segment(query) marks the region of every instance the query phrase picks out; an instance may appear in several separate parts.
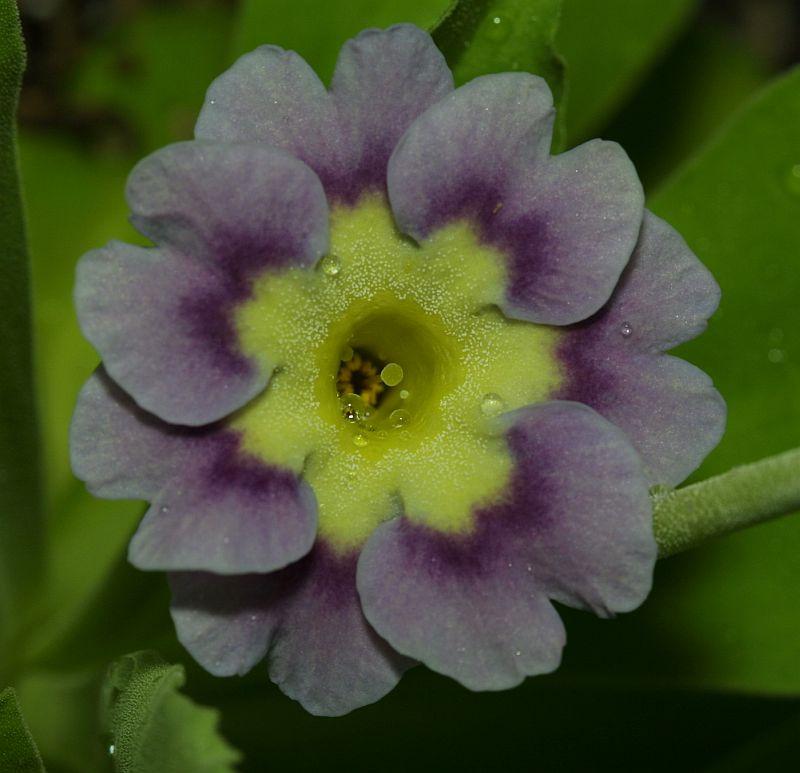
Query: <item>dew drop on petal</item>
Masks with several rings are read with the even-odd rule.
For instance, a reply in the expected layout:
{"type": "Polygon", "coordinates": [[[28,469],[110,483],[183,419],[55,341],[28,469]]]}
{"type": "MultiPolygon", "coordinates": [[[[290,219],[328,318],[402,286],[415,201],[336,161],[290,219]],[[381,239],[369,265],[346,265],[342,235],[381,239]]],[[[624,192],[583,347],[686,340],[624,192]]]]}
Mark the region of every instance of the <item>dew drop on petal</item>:
{"type": "Polygon", "coordinates": [[[620,328],[620,331],[623,337],[627,338],[631,335],[633,331],[631,325],[627,322],[623,322],[620,328]]]}
{"type": "Polygon", "coordinates": [[[399,394],[400,398],[404,400],[409,398],[408,397],[410,396],[410,392],[408,390],[404,389],[400,390],[399,394]]]}
{"type": "Polygon", "coordinates": [[[404,374],[402,367],[399,364],[391,362],[381,370],[380,377],[383,383],[391,387],[398,385],[402,381],[404,374]]]}
{"type": "Polygon", "coordinates": [[[407,411],[403,409],[396,409],[389,415],[390,423],[393,428],[401,428],[407,426],[411,420],[411,414],[407,411]]]}
{"type": "Polygon", "coordinates": [[[108,754],[112,756],[115,754],[116,749],[115,744],[113,744],[113,743],[109,745],[108,750],[108,754]]]}
{"type": "Polygon", "coordinates": [[[356,446],[361,447],[368,445],[368,439],[363,433],[359,433],[354,436],[353,441],[356,446]]]}
{"type": "Polygon", "coordinates": [[[331,254],[324,256],[320,262],[320,267],[324,274],[332,277],[338,275],[341,269],[341,261],[336,255],[331,254]]]}
{"type": "Polygon", "coordinates": [[[498,416],[505,408],[505,403],[499,395],[495,393],[488,393],[483,396],[481,403],[481,412],[488,417],[498,416]]]}
{"type": "Polygon", "coordinates": [[[342,351],[340,355],[340,360],[343,362],[349,362],[352,358],[354,354],[354,349],[350,346],[346,346],[342,351]]]}

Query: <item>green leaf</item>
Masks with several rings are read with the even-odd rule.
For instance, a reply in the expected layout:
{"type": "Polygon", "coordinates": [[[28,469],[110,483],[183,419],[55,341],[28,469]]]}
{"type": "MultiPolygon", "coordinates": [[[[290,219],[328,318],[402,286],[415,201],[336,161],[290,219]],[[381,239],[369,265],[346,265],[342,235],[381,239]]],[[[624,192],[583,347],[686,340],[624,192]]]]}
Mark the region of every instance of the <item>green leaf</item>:
{"type": "MultiPolygon", "coordinates": [[[[525,71],[544,77],[553,92],[556,106],[560,106],[563,93],[564,75],[563,62],[557,54],[554,45],[561,9],[561,0],[458,0],[433,31],[434,40],[443,52],[454,74],[456,85],[460,85],[480,75],[509,71],[525,71]]],[[[556,148],[560,146],[560,129],[557,128],[556,148]]],[[[563,126],[563,111],[559,111],[559,126],[563,126]]]]}
{"type": "Polygon", "coordinates": [[[111,739],[109,748],[114,760],[115,770],[121,773],[166,773],[191,771],[195,773],[230,773],[241,755],[217,733],[218,711],[199,706],[177,691],[186,682],[183,666],[167,664],[156,652],[144,651],[126,655],[111,665],[103,691],[103,703],[106,727],[111,739]]]}
{"type": "Polygon", "coordinates": [[[764,62],[738,40],[731,29],[721,23],[704,22],[691,28],[679,42],[648,76],[629,103],[615,117],[613,123],[604,129],[604,136],[619,142],[635,163],[646,190],[651,190],[711,138],[724,122],[771,78],[764,62]]]}
{"type": "Polygon", "coordinates": [[[674,39],[697,5],[696,0],[564,0],[561,22],[555,42],[566,63],[569,75],[569,92],[567,96],[567,139],[570,146],[590,137],[632,91],[647,70],[674,39]]]}
{"type": "MultiPolygon", "coordinates": [[[[649,205],[676,226],[722,286],[722,303],[707,332],[678,352],[708,372],[729,404],[728,432],[696,476],[700,478],[797,446],[800,423],[800,277],[798,266],[800,225],[800,67],[777,80],[740,112],[702,153],[669,180],[649,205]]],[[[669,675],[712,686],[778,693],[800,693],[800,616],[798,612],[800,581],[800,517],[795,515],[731,536],[705,549],[666,562],[654,597],[642,611],[647,623],[662,632],[668,627],[683,649],[693,653],[681,673],[669,675]]]]}
{"type": "Polygon", "coordinates": [[[0,773],[43,773],[45,769],[41,758],[27,727],[13,688],[8,688],[0,693],[0,773]]]}
{"type": "Polygon", "coordinates": [[[23,211],[20,195],[16,143],[16,109],[25,56],[16,4],[10,0],[0,0],[0,202],[0,311],[0,350],[4,354],[0,376],[0,523],[0,630],[7,635],[26,602],[24,595],[31,595],[40,572],[43,540],[39,481],[38,428],[35,403],[31,345],[31,320],[29,274],[23,211]]]}
{"type": "Polygon", "coordinates": [[[411,22],[425,29],[433,26],[447,8],[449,0],[327,0],[323,4],[317,0],[244,0],[241,6],[237,28],[234,37],[234,54],[238,56],[264,44],[273,44],[299,52],[326,83],[332,74],[339,49],[344,42],[364,29],[372,27],[384,28],[395,23],[411,22]]]}

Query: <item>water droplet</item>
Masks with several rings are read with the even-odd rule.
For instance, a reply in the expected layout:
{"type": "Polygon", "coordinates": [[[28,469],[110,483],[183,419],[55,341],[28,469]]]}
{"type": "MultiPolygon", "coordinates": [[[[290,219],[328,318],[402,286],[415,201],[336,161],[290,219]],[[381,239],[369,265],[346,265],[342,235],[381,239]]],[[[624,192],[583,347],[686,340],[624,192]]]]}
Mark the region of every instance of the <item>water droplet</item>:
{"type": "Polygon", "coordinates": [[[320,267],[324,274],[332,277],[338,275],[341,270],[341,261],[336,255],[330,254],[322,258],[320,262],[320,267]]]}
{"type": "Polygon", "coordinates": [[[388,436],[388,432],[385,430],[379,430],[376,434],[377,437],[382,440],[386,439],[388,436]]]}
{"type": "Polygon", "coordinates": [[[791,167],[786,177],[786,186],[789,192],[795,195],[800,195],[800,162],[791,167]]]}
{"type": "Polygon", "coordinates": [[[786,355],[784,350],[779,348],[771,348],[768,353],[768,360],[772,363],[776,364],[781,363],[785,360],[786,355]]]}
{"type": "Polygon", "coordinates": [[[108,750],[108,754],[112,756],[115,754],[116,749],[115,744],[113,744],[113,743],[109,745],[108,750]]]}
{"type": "Polygon", "coordinates": [[[169,512],[170,508],[168,505],[162,505],[160,509],[161,514],[165,514],[169,512]]]}
{"type": "Polygon", "coordinates": [[[507,19],[499,15],[495,15],[492,19],[487,29],[486,36],[488,39],[496,42],[500,42],[506,39],[509,35],[511,26],[507,19]]]}
{"type": "Polygon", "coordinates": [[[368,441],[367,437],[363,434],[359,433],[354,436],[353,441],[355,445],[359,447],[363,447],[368,445],[368,441]]]}
{"type": "Polygon", "coordinates": [[[408,390],[404,389],[400,390],[399,394],[400,398],[404,400],[409,398],[408,397],[410,396],[410,392],[408,390]]]}
{"type": "Polygon", "coordinates": [[[768,338],[769,342],[773,344],[779,344],[783,341],[784,335],[784,331],[780,328],[776,327],[771,329],[769,333],[768,338]]]}
{"type": "Polygon", "coordinates": [[[516,650],[514,653],[514,655],[518,657],[522,654],[520,650],[516,650]]]}
{"type": "Polygon", "coordinates": [[[631,326],[628,322],[623,322],[620,328],[620,331],[623,337],[627,338],[632,334],[633,330],[631,326]]]}
{"type": "Polygon", "coordinates": [[[505,409],[505,403],[499,395],[495,393],[488,393],[482,398],[481,405],[481,411],[485,416],[490,417],[499,415],[505,409]]]}
{"type": "Polygon", "coordinates": [[[340,355],[340,360],[343,362],[349,362],[352,358],[354,354],[354,351],[352,347],[346,346],[342,351],[340,355]]]}
{"type": "Polygon", "coordinates": [[[342,407],[342,414],[347,421],[352,422],[356,422],[365,418],[368,412],[368,407],[362,398],[355,394],[350,393],[342,396],[339,401],[342,407]]]}
{"type": "Polygon", "coordinates": [[[402,381],[404,374],[402,367],[398,364],[393,362],[386,365],[382,370],[379,376],[385,385],[392,387],[397,385],[402,381]]]}
{"type": "Polygon", "coordinates": [[[395,409],[390,415],[390,423],[393,428],[401,428],[407,426],[411,420],[411,414],[407,411],[403,409],[395,409]]]}

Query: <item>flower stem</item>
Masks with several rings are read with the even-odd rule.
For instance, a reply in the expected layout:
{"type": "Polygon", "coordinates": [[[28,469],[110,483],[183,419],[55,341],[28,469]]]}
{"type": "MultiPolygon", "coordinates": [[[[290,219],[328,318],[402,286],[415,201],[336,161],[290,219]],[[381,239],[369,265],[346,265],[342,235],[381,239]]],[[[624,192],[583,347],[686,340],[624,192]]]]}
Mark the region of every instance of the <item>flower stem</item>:
{"type": "Polygon", "coordinates": [[[692,548],[710,538],[719,536],[800,510],[800,447],[781,454],[763,459],[751,464],[736,467],[725,473],[677,490],[654,494],[654,529],[661,558],[692,548]]]}

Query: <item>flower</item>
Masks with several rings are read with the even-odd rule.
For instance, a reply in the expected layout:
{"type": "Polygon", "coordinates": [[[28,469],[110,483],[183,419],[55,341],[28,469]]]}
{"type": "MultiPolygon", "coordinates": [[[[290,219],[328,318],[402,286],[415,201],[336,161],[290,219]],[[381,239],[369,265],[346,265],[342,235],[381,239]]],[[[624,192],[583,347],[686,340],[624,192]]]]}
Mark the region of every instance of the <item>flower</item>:
{"type": "Polygon", "coordinates": [[[314,714],[340,714],[381,698],[417,660],[475,690],[506,688],[558,666],[566,635],[552,601],[608,615],[638,607],[649,591],[656,554],[648,487],[680,482],[717,443],[724,425],[724,404],[705,373],[662,352],[698,334],[718,303],[718,287],[673,228],[645,210],[636,171],[618,144],[594,140],[555,157],[549,154],[553,116],[552,97],[542,78],[520,72],[484,76],[454,90],[451,73],[427,34],[409,24],[363,32],[342,49],[329,92],[297,54],[266,45],[243,57],[210,86],[194,139],[159,150],[134,168],[126,188],[134,225],[157,246],[142,248],[114,242],[81,258],[75,301],[82,329],[104,360],[79,397],[71,433],[72,467],[97,496],[147,499],[151,505],[130,544],[129,560],[140,569],[169,571],[174,619],[181,642],[214,675],[244,674],[267,655],[272,680],[314,714]]]}

